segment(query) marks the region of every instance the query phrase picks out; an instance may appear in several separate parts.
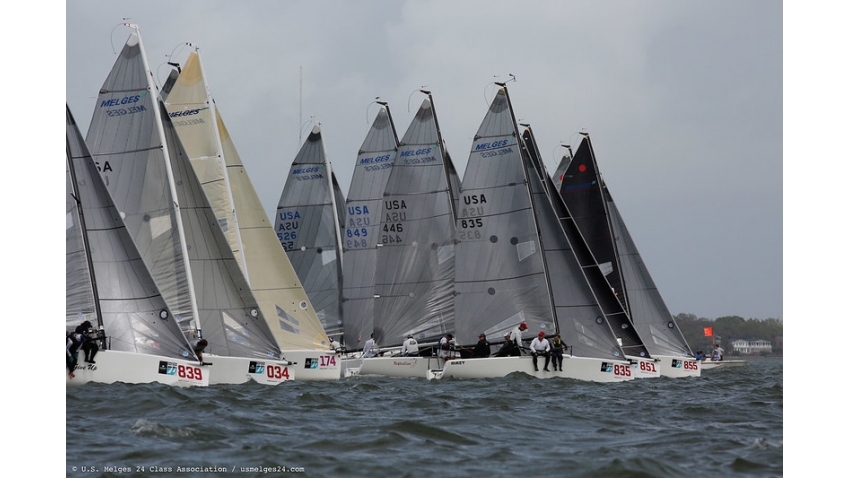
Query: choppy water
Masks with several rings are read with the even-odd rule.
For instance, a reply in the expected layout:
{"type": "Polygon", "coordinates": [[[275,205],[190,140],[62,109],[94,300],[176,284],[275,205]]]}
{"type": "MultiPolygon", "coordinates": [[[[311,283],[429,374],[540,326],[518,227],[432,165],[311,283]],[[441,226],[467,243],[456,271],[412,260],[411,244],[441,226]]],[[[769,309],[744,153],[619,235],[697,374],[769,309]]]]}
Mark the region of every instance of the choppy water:
{"type": "Polygon", "coordinates": [[[539,380],[520,374],[500,379],[433,381],[360,376],[336,382],[291,382],[275,387],[252,384],[183,389],[159,385],[94,384],[66,389],[66,468],[68,477],[91,476],[304,476],[423,477],[484,476],[658,477],[783,476],[783,368],[782,359],[754,359],[745,368],[708,370],[696,379],[648,379],[616,384],[597,384],[564,379],[539,380]]]}

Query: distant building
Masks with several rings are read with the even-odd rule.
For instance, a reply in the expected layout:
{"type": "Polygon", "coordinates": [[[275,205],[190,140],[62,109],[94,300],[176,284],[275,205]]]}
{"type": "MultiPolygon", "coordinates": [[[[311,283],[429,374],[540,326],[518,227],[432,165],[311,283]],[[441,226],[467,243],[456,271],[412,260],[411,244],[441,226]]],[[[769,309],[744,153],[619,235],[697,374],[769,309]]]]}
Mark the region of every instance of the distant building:
{"type": "Polygon", "coordinates": [[[772,352],[772,345],[769,341],[760,339],[744,340],[746,339],[737,339],[731,342],[732,349],[742,354],[757,354],[763,352],[772,352]]]}

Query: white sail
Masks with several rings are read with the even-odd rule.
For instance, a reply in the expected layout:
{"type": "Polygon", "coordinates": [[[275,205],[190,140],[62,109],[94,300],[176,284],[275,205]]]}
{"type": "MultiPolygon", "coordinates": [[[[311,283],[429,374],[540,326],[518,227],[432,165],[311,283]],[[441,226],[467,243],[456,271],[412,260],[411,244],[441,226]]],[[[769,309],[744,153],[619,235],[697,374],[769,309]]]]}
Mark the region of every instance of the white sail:
{"type": "Polygon", "coordinates": [[[196,51],[191,53],[172,86],[165,102],[174,126],[192,161],[192,166],[202,181],[205,194],[214,208],[218,222],[226,236],[234,255],[239,261],[253,294],[278,346],[286,352],[297,350],[328,350],[328,338],[291,264],[283,251],[221,116],[220,111],[211,96],[203,74],[199,55],[196,51]]]}
{"type": "Polygon", "coordinates": [[[402,139],[398,149],[398,156],[390,173],[383,195],[375,280],[375,292],[376,300],[374,322],[375,339],[383,346],[399,346],[409,333],[421,342],[437,340],[447,333],[455,333],[454,317],[455,223],[455,195],[449,175],[454,169],[444,147],[430,94],[423,102],[402,139]]]}
{"type": "MultiPolygon", "coordinates": [[[[126,229],[120,216],[86,147],[71,113],[67,111],[69,177],[75,180],[68,195],[79,209],[76,222],[81,225],[84,220],[88,255],[91,260],[102,315],[91,323],[103,325],[113,350],[161,355],[177,358],[194,358],[186,339],[155,285],[126,229]]],[[[86,275],[71,278],[70,285],[86,283],[86,275]]]]}
{"type": "MultiPolygon", "coordinates": [[[[68,205],[73,204],[70,214],[76,229],[85,234],[81,236],[82,254],[75,253],[73,257],[82,257],[88,265],[79,276],[68,272],[67,289],[87,288],[97,300],[99,314],[89,319],[103,333],[105,349],[96,354],[97,363],[78,364],[74,377],[67,384],[81,384],[89,381],[110,382],[159,382],[180,385],[207,385],[209,380],[200,367],[179,325],[174,319],[141,258],[118,212],[88,151],[70,110],[66,108],[66,120],[68,205]],[[183,373],[178,373],[178,367],[182,367],[183,373]]],[[[66,306],[70,312],[78,307],[69,301],[66,306]]]]}
{"type": "Polygon", "coordinates": [[[309,297],[319,319],[327,335],[341,336],[343,332],[342,293],[342,259],[340,205],[344,200],[327,156],[322,137],[321,125],[316,124],[291,164],[277,208],[274,228],[282,246],[309,297]]]}
{"type": "Polygon", "coordinates": [[[164,101],[173,125],[177,131],[181,142],[203,187],[212,208],[240,266],[244,268],[243,248],[238,232],[237,217],[228,176],[226,172],[224,155],[216,124],[218,110],[210,95],[201,67],[200,58],[197,51],[192,51],[189,56],[169,92],[164,101]]]}
{"type": "Polygon", "coordinates": [[[396,157],[398,140],[388,107],[384,104],[378,113],[359,151],[346,200],[345,231],[343,239],[343,285],[344,343],[349,350],[362,347],[373,332],[374,297],[374,278],[376,263],[376,247],[380,238],[380,217],[384,190],[396,157]]]}
{"type": "Polygon", "coordinates": [[[221,356],[267,358],[280,356],[279,349],[210,206],[154,86],[137,27],[130,25],[134,29],[101,89],[86,141],[131,235],[167,304],[178,317],[185,332],[200,326],[209,344],[207,352],[221,356]]]}

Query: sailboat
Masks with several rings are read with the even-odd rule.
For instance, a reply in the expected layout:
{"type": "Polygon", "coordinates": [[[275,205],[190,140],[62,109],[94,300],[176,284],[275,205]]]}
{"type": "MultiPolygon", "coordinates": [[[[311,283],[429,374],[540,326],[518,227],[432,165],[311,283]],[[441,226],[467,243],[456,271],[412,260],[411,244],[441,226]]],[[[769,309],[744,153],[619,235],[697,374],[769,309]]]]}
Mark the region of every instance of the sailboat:
{"type": "Polygon", "coordinates": [[[280,244],[222,118],[220,110],[212,97],[203,72],[199,48],[195,46],[181,69],[172,71],[164,101],[175,129],[197,175],[223,232],[277,344],[289,361],[297,362],[298,380],[337,380],[340,374],[339,356],[329,349],[328,337],[293,267],[280,244]]]}
{"type": "MultiPolygon", "coordinates": [[[[414,337],[420,345],[434,344],[447,333],[454,333],[454,292],[453,287],[455,264],[454,242],[455,238],[457,173],[445,147],[430,91],[420,90],[426,96],[399,144],[397,158],[384,188],[377,248],[377,264],[374,281],[375,298],[374,337],[384,347],[399,347],[408,335],[414,337]]],[[[441,360],[435,356],[411,357],[385,356],[365,359],[360,369],[360,375],[373,374],[400,376],[427,377],[429,370],[442,368],[441,360]]]]}
{"type": "Polygon", "coordinates": [[[372,333],[375,301],[374,281],[376,268],[377,248],[380,238],[381,211],[384,191],[397,154],[398,141],[389,106],[381,101],[379,110],[358,152],[352,178],[346,199],[343,245],[343,292],[344,342],[346,349],[351,351],[361,349],[372,333]]]}
{"type": "Polygon", "coordinates": [[[159,293],[132,240],[107,190],[82,137],[70,109],[66,106],[66,322],[69,329],[86,320],[97,326],[103,348],[96,354],[94,363],[77,364],[73,378],[67,375],[66,385],[80,385],[90,382],[161,383],[179,386],[205,386],[209,384],[209,368],[201,366],[182,331],[159,293]]]}
{"type": "MultiPolygon", "coordinates": [[[[644,263],[600,172],[589,136],[583,132],[583,138],[575,155],[564,172],[560,195],[572,214],[575,222],[600,265],[612,289],[619,299],[652,356],[656,359],[660,374],[668,377],[699,376],[701,368],[694,356],[678,325],[666,306],[644,263]]],[[[653,367],[654,363],[645,363],[644,367],[653,367]]]]}
{"type": "Polygon", "coordinates": [[[544,185],[549,205],[555,210],[563,232],[572,246],[588,284],[604,313],[628,359],[632,364],[632,371],[636,378],[660,378],[660,370],[657,365],[658,359],[651,357],[640,335],[631,322],[624,304],[620,299],[606,277],[606,271],[610,266],[600,262],[591,249],[571,213],[564,203],[547,172],[543,163],[530,125],[525,125],[523,136],[523,143],[538,176],[544,185]]]}
{"type": "Polygon", "coordinates": [[[278,238],[311,301],[325,332],[330,336],[337,335],[342,341],[343,325],[342,300],[342,254],[341,221],[344,199],[336,177],[328,160],[322,136],[321,124],[315,124],[291,165],[277,208],[274,227],[278,238]]]}
{"type": "Polygon", "coordinates": [[[184,333],[194,339],[203,338],[209,343],[203,359],[209,363],[209,383],[243,383],[250,380],[273,385],[295,378],[289,361],[285,360],[211,208],[162,102],[158,96],[146,58],[138,25],[124,24],[133,30],[100,91],[86,141],[127,228],[158,288],[184,333]]]}
{"type": "Polygon", "coordinates": [[[535,371],[530,357],[498,357],[449,361],[435,378],[448,377],[471,378],[498,377],[520,371],[541,378],[564,377],[603,382],[616,382],[634,379],[630,362],[625,360],[623,351],[590,287],[550,202],[539,176],[521,140],[505,84],[499,83],[500,87],[474,139],[462,184],[459,203],[456,256],[455,300],[457,337],[461,343],[472,344],[479,333],[501,337],[522,322],[528,323],[529,333],[551,335],[561,333],[574,352],[564,358],[563,371],[535,371]]]}

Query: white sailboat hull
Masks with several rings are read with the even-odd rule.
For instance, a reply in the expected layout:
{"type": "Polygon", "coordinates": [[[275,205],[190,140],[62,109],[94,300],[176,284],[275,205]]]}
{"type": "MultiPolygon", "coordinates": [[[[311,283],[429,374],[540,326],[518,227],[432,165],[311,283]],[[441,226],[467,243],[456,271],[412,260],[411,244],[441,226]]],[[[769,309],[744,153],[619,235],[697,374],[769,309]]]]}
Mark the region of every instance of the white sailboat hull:
{"type": "Polygon", "coordinates": [[[700,361],[692,357],[680,356],[668,356],[658,355],[654,357],[659,359],[661,374],[662,376],[674,378],[689,377],[697,377],[701,376],[702,365],[700,361]]]}
{"type": "Polygon", "coordinates": [[[358,375],[380,375],[394,377],[402,377],[429,378],[429,371],[442,369],[443,361],[438,357],[430,356],[428,357],[376,357],[363,359],[359,370],[358,375]]]}
{"type": "Polygon", "coordinates": [[[570,356],[564,354],[563,371],[554,371],[554,367],[550,364],[549,372],[543,370],[544,358],[538,358],[538,364],[539,372],[534,370],[533,362],[531,356],[513,357],[494,357],[483,359],[471,359],[451,360],[444,365],[442,373],[437,373],[434,378],[444,378],[448,377],[463,378],[490,378],[503,377],[515,372],[522,372],[538,378],[569,378],[586,381],[601,382],[621,382],[635,379],[630,362],[570,356]]]}
{"type": "Polygon", "coordinates": [[[252,381],[267,385],[277,385],[283,382],[295,380],[295,366],[288,361],[257,359],[253,358],[220,356],[205,354],[203,356],[204,362],[212,365],[205,365],[204,369],[209,377],[209,385],[224,384],[240,384],[252,381]]]}
{"type": "Polygon", "coordinates": [[[106,383],[122,382],[127,383],[162,383],[168,385],[185,387],[196,386],[206,386],[210,384],[210,367],[202,366],[196,361],[181,360],[168,357],[137,353],[107,350],[100,350],[95,357],[95,365],[84,362],[80,351],[80,358],[75,371],[75,376],[72,380],[68,375],[66,366],[66,386],[78,386],[89,382],[106,383]]]}
{"type": "Polygon", "coordinates": [[[729,360],[725,359],[721,361],[704,360],[700,365],[703,370],[709,370],[719,368],[723,368],[742,367],[749,363],[745,360],[739,359],[735,359],[729,360]]]}
{"type": "Polygon", "coordinates": [[[627,356],[628,359],[634,362],[632,365],[632,372],[635,378],[659,378],[661,375],[661,367],[659,361],[653,357],[649,359],[635,356],[627,356]]]}
{"type": "Polygon", "coordinates": [[[316,381],[339,380],[342,374],[342,357],[338,352],[319,350],[284,350],[283,352],[286,359],[295,363],[290,368],[296,371],[298,381],[316,381]]]}

